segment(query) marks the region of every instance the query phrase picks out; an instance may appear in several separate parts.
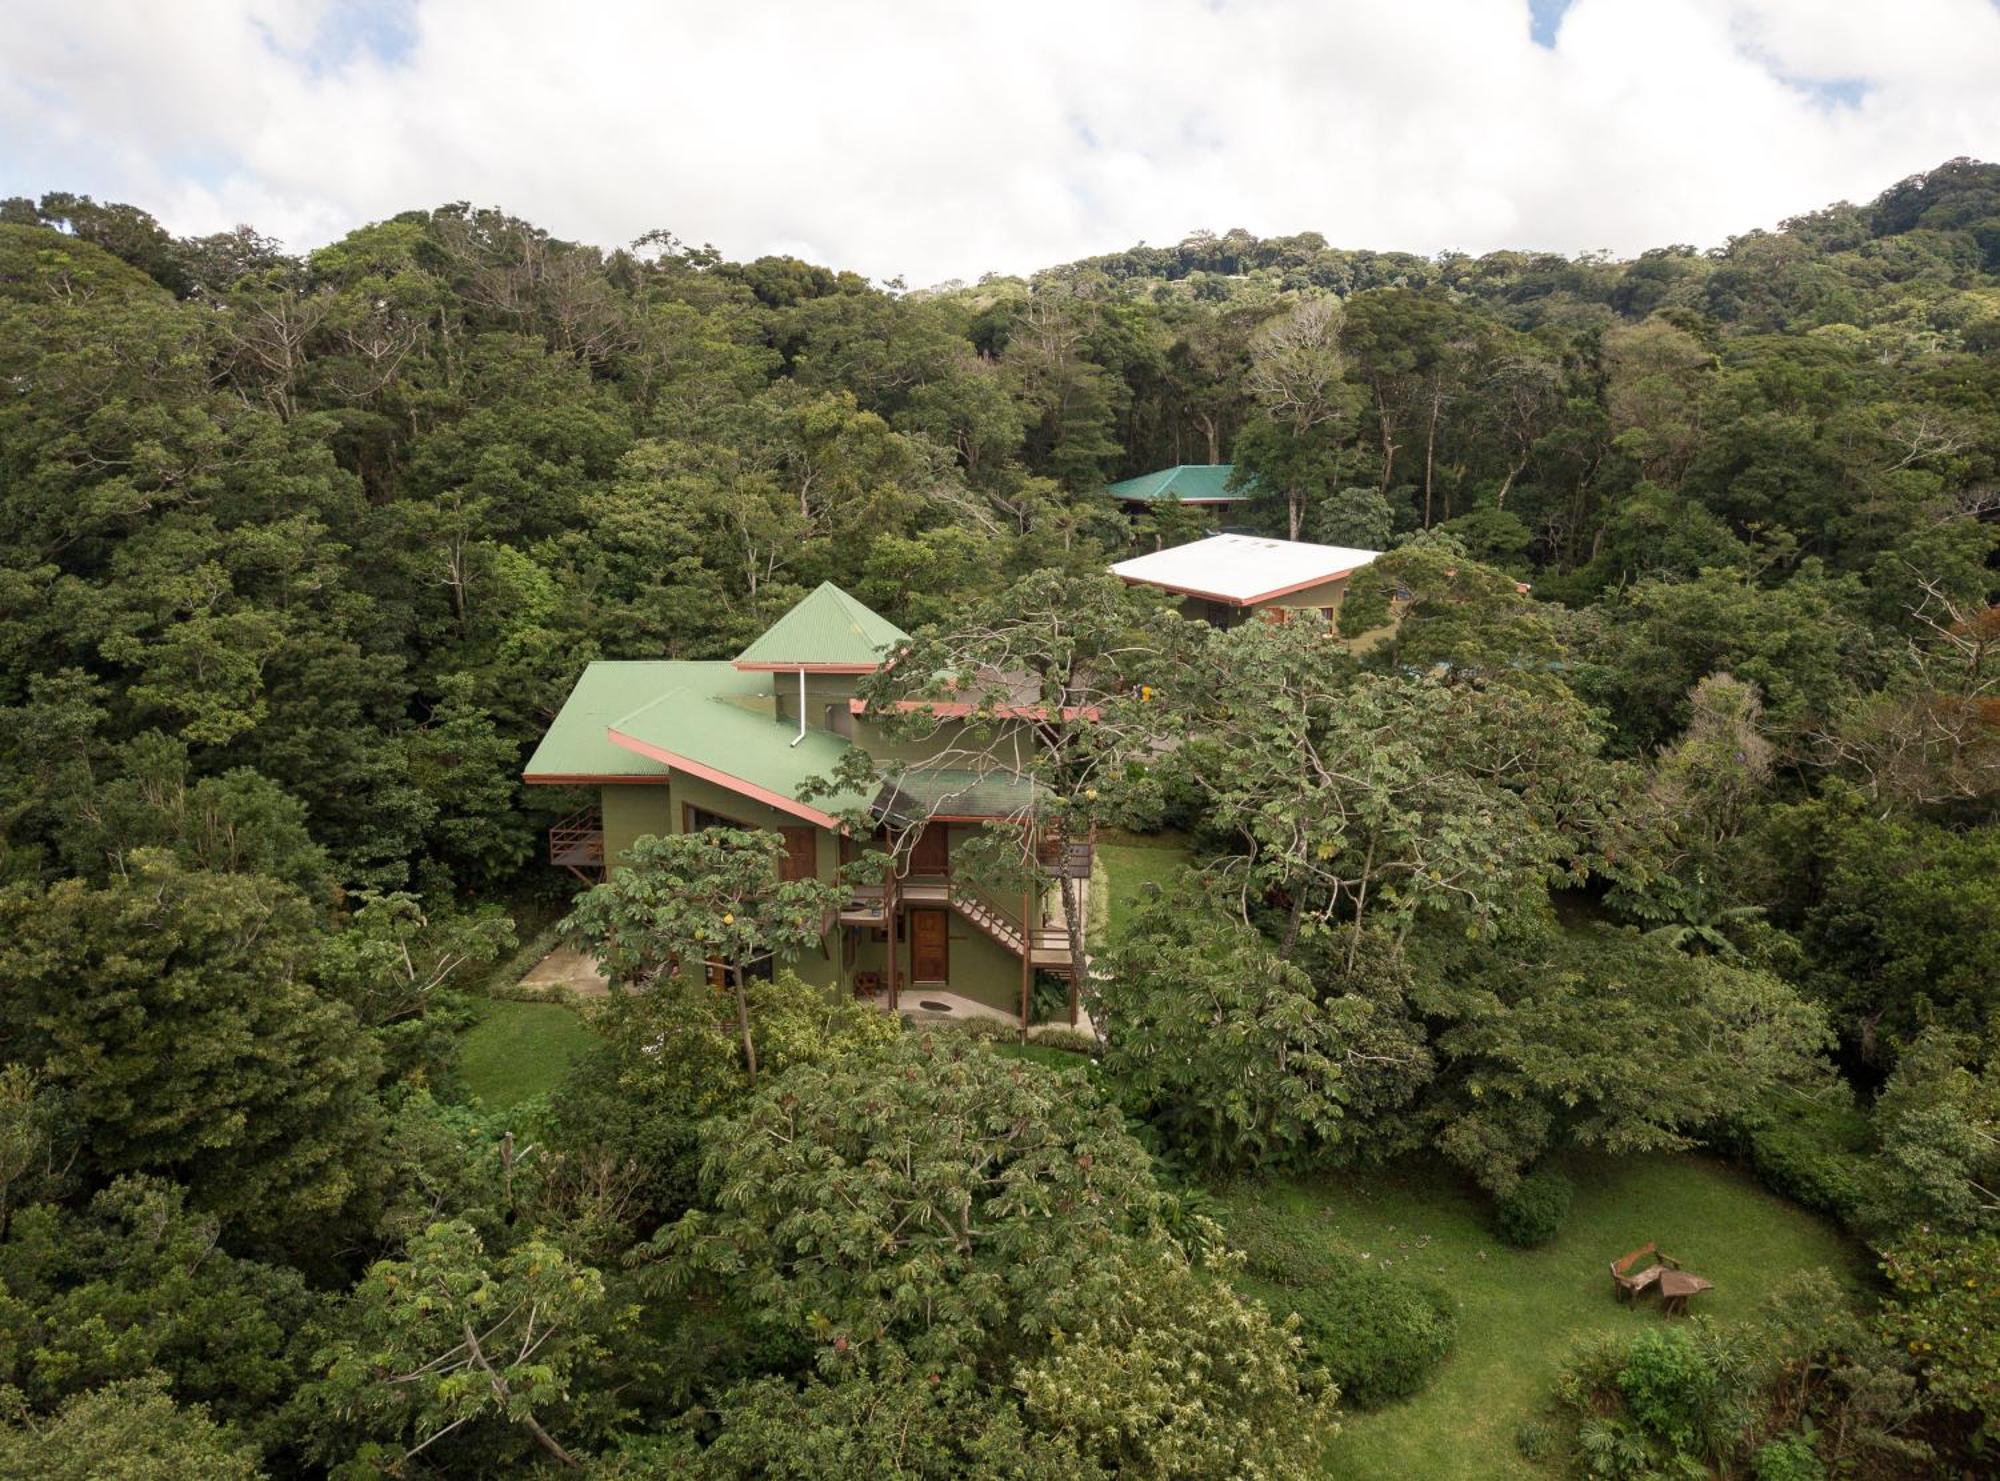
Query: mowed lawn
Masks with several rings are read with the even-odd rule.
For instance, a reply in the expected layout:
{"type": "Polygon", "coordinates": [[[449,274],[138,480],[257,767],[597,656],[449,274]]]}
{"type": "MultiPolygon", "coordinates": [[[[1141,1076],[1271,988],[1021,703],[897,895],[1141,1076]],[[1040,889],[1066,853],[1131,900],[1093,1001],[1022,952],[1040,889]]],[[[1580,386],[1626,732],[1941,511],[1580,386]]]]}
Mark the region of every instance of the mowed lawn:
{"type": "Polygon", "coordinates": [[[1777,1198],[1726,1164],[1695,1157],[1655,1157],[1631,1160],[1577,1159],[1566,1167],[1578,1190],[1572,1214],[1555,1242],[1533,1251],[1512,1250],[1491,1234],[1483,1202],[1449,1171],[1423,1166],[1268,1183],[1241,1183],[1218,1190],[1232,1225],[1259,1225],[1261,1235],[1322,1248],[1435,1281],[1455,1296],[1461,1318],[1457,1347],[1422,1393],[1373,1412],[1347,1414],[1330,1451],[1328,1474],[1357,1481],[1544,1476],[1514,1448],[1517,1428],[1541,1409],[1564,1357],[1578,1338],[1599,1331],[1638,1329],[1663,1322],[1656,1297],[1626,1308],[1612,1297],[1607,1263],[1650,1240],[1716,1285],[1694,1301],[1694,1310],[1724,1320],[1750,1315],[1768,1288],[1792,1272],[1822,1265],[1853,1281],[1863,1275],[1857,1249],[1817,1217],[1777,1198]]]}
{"type": "Polygon", "coordinates": [[[555,1087],[573,1059],[596,1044],[596,1034],[574,1010],[561,1004],[493,999],[481,1004],[481,1016],[460,1041],[459,1070],[464,1084],[488,1109],[504,1109],[555,1087]]]}
{"type": "Polygon", "coordinates": [[[1096,846],[1109,887],[1108,917],[1101,938],[1090,942],[1094,949],[1106,945],[1121,930],[1143,895],[1143,886],[1151,882],[1166,887],[1192,859],[1181,834],[1139,835],[1120,831],[1101,837],[1096,846]]]}

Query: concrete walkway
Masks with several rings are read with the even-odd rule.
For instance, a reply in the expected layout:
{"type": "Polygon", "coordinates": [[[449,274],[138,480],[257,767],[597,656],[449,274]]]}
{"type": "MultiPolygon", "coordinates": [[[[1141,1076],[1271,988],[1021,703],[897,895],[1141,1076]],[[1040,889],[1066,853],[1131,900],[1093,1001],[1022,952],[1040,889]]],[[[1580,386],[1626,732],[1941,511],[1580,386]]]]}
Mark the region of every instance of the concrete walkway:
{"type": "MultiPolygon", "coordinates": [[[[1015,1013],[1000,1010],[947,990],[926,986],[903,988],[899,995],[899,1010],[906,1019],[918,1024],[965,1020],[971,1018],[989,1019],[1017,1028],[1020,1020],[1015,1013]]],[[[1029,1032],[1030,1040],[1046,1028],[1070,1028],[1065,1019],[1055,1023],[1034,1025],[1029,1032]]],[[[1088,1013],[1080,1008],[1076,1029],[1087,1034],[1093,1031],[1088,1013]]],[[[883,1011],[888,1011],[888,994],[885,990],[874,995],[871,1001],[883,1011]]]]}
{"type": "Polygon", "coordinates": [[[567,989],[581,999],[608,997],[608,984],[595,961],[568,947],[557,947],[537,963],[520,981],[523,986],[542,988],[559,986],[567,989]]]}
{"type": "MultiPolygon", "coordinates": [[[[608,983],[594,960],[566,947],[557,947],[540,960],[521,980],[521,986],[538,988],[563,987],[582,1000],[608,997],[608,983]]],[[[944,989],[907,987],[900,993],[900,1012],[914,1023],[960,1021],[970,1018],[984,1018],[1017,1027],[1018,1016],[944,989]]],[[[1069,1027],[1065,1020],[1034,1026],[1029,1030],[1031,1039],[1044,1030],[1069,1027]]],[[[1093,1031],[1088,1013],[1080,1009],[1077,1029],[1087,1034],[1093,1031]]],[[[873,1001],[883,1012],[889,1010],[886,990],[875,995],[873,1001]]]]}

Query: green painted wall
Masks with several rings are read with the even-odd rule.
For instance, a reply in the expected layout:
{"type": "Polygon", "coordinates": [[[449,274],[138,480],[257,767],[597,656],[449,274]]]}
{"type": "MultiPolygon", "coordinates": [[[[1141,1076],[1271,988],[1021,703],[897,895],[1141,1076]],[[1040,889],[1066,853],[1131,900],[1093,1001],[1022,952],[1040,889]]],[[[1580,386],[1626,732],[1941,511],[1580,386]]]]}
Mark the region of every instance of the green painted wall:
{"type": "Polygon", "coordinates": [[[600,804],[604,826],[606,860],[614,868],[618,867],[624,853],[638,837],[649,835],[663,835],[674,831],[672,819],[677,809],[671,805],[670,786],[662,784],[642,785],[606,785],[601,789],[600,804]]]}
{"type": "MultiPolygon", "coordinates": [[[[1335,621],[1344,598],[1348,578],[1342,577],[1248,608],[1235,609],[1232,625],[1250,620],[1253,613],[1269,608],[1306,609],[1332,609],[1335,621]]],[[[1210,603],[1205,599],[1189,597],[1180,602],[1182,616],[1197,620],[1206,620],[1210,603]]]]}
{"type": "MultiPolygon", "coordinates": [[[[1020,971],[1019,958],[994,941],[956,911],[947,910],[948,980],[944,985],[949,991],[1010,1014],[1018,1011],[1020,971]]],[[[874,971],[886,981],[887,944],[874,939],[869,928],[859,928],[854,963],[844,979],[851,984],[853,971],[874,971]]],[[[900,995],[906,1007],[923,991],[912,983],[911,929],[906,910],[897,930],[897,952],[901,964],[900,995]]]]}
{"type": "MultiPolygon", "coordinates": [[[[677,771],[672,776],[671,789],[674,795],[670,831],[684,832],[685,806],[699,808],[752,828],[779,828],[805,825],[798,817],[726,789],[704,779],[677,771]]],[[[842,989],[848,980],[840,967],[838,928],[834,929],[821,948],[808,948],[789,964],[802,980],[831,990],[842,989]]],[[[831,883],[837,871],[837,839],[828,829],[818,829],[816,876],[831,883]]]]}
{"type": "MultiPolygon", "coordinates": [[[[800,818],[697,777],[678,771],[673,774],[671,786],[676,803],[672,811],[672,832],[683,832],[684,804],[699,808],[749,827],[775,829],[806,825],[800,818]]],[[[829,830],[819,829],[816,876],[831,882],[837,869],[837,838],[829,830]]]]}
{"type": "Polygon", "coordinates": [[[1007,1013],[1018,1011],[1020,972],[1019,959],[954,910],[948,914],[949,990],[1007,1013]]]}
{"type": "MultiPolygon", "coordinates": [[[[692,805],[754,829],[799,825],[797,817],[683,772],[675,772],[669,785],[606,785],[600,790],[607,858],[615,869],[635,839],[645,836],[683,832],[684,806],[692,805]]],[[[957,912],[948,909],[948,990],[1004,1012],[1019,1011],[1020,959],[957,912]]],[[[872,971],[886,978],[887,947],[865,927],[855,931],[852,962],[847,962],[849,928],[836,925],[821,948],[805,951],[790,965],[800,978],[834,993],[850,991],[855,971],[872,971]]],[[[829,829],[818,830],[817,876],[830,882],[838,875],[839,841],[829,829]]],[[[908,913],[898,925],[897,942],[903,997],[914,993],[908,913]]]]}
{"type": "MultiPolygon", "coordinates": [[[[847,733],[837,725],[828,725],[827,706],[833,705],[844,715],[860,681],[860,676],[807,673],[806,678],[806,717],[809,728],[847,733]]],[[[798,673],[793,671],[773,674],[773,691],[777,716],[785,723],[796,725],[799,687],[798,673]]]]}
{"type": "Polygon", "coordinates": [[[1298,592],[1288,594],[1262,605],[1270,607],[1299,608],[1333,608],[1336,617],[1345,592],[1347,578],[1342,577],[1298,592]]]}

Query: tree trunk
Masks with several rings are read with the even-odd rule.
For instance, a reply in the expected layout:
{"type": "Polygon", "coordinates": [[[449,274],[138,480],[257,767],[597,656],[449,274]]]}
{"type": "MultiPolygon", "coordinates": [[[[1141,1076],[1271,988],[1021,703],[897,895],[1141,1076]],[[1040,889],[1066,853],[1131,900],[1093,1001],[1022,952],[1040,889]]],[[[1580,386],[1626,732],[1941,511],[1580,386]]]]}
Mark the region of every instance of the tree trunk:
{"type": "MultiPolygon", "coordinates": [[[[490,1365],[470,1323],[466,1321],[462,1328],[468,1352],[476,1365],[487,1374],[496,1397],[500,1399],[503,1413],[511,1407],[511,1393],[505,1378],[490,1365]]],[[[521,1421],[540,1446],[562,1465],[573,1469],[581,1464],[563,1448],[539,1423],[530,1412],[522,1412],[521,1421]]]]}
{"type": "Polygon", "coordinates": [[[1395,427],[1386,398],[1378,387],[1377,394],[1377,403],[1379,438],[1382,452],[1381,492],[1387,494],[1393,484],[1393,467],[1397,445],[1395,441],[1395,427]]]}
{"type": "Polygon", "coordinates": [[[1300,934],[1304,904],[1304,891],[1295,891],[1289,912],[1279,954],[1280,960],[1289,960],[1294,952],[1300,934]]]}
{"type": "Polygon", "coordinates": [[[1035,898],[1033,889],[1024,889],[1022,896],[1021,917],[1022,938],[1020,972],[1020,1042],[1025,1044],[1029,1037],[1033,972],[1032,955],[1035,898]]]}
{"type": "Polygon", "coordinates": [[[1363,919],[1376,847],[1376,838],[1371,835],[1358,886],[1350,941],[1344,969],[1351,973],[1354,968],[1363,931],[1363,919]]]}
{"type": "MultiPolygon", "coordinates": [[[[1077,882],[1066,870],[1059,867],[1059,888],[1063,904],[1070,957],[1071,981],[1070,1000],[1073,1025],[1077,1002],[1089,979],[1086,944],[1087,926],[1082,913],[1077,882]]],[[[1101,1047],[1104,1041],[1104,1028],[1097,1013],[1092,1012],[1093,1031],[1101,1047]]],[[[1026,944],[1031,948],[1032,934],[1028,934],[1026,944]]]]}
{"type": "Polygon", "coordinates": [[[1441,384],[1434,383],[1431,401],[1431,412],[1428,423],[1426,437],[1424,484],[1424,525],[1427,530],[1431,526],[1434,470],[1434,454],[1437,426],[1441,413],[1442,397],[1441,384]]]}
{"type": "Polygon", "coordinates": [[[730,968],[733,978],[739,1025],[750,1087],[754,1088],[757,1082],[758,1067],[747,1007],[747,995],[743,970],[739,963],[730,968]]]}

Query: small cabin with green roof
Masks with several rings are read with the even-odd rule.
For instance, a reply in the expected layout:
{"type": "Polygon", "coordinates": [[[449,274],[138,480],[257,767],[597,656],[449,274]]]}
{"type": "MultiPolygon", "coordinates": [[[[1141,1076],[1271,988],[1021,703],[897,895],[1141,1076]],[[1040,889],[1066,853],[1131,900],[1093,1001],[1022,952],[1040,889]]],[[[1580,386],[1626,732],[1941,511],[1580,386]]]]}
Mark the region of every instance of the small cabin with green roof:
{"type": "Polygon", "coordinates": [[[1171,467],[1110,484],[1104,491],[1131,512],[1142,512],[1166,505],[1178,504],[1199,507],[1226,508],[1252,497],[1256,491],[1250,487],[1231,487],[1235,473],[1234,464],[1196,464],[1171,467]]]}
{"type": "Polygon", "coordinates": [[[902,869],[883,886],[856,888],[826,928],[819,947],[792,964],[801,977],[836,992],[875,997],[891,1008],[920,1002],[927,987],[1003,1013],[1027,1016],[1035,972],[1070,975],[1069,943],[1056,876],[1069,875],[1086,891],[1090,853],[1071,849],[1052,862],[1047,886],[1003,902],[953,874],[953,841],[997,819],[1019,824],[1033,812],[1026,778],[960,776],[910,767],[876,793],[799,799],[806,781],[828,776],[851,747],[862,744],[877,760],[895,761],[897,748],[869,720],[858,682],[892,657],[909,635],[829,581],[806,596],[730,661],[598,661],[588,665],[527,765],[524,782],[578,790],[589,798],[549,833],[549,861],[592,881],[615,869],[637,838],[719,827],[767,829],[783,837],[785,876],[839,880],[841,867],[860,850],[883,847],[886,825],[915,832],[902,869]],[[871,831],[850,824],[857,813],[877,820],[871,831]]]}

